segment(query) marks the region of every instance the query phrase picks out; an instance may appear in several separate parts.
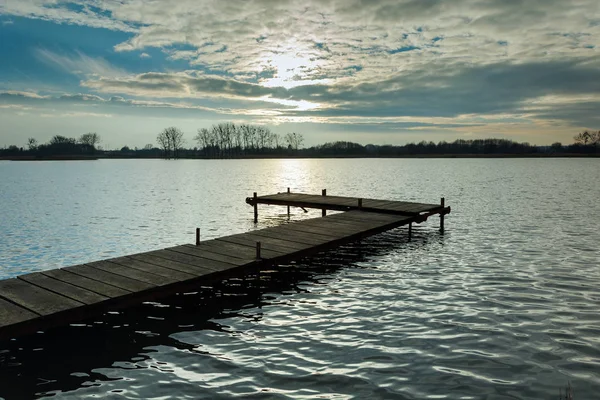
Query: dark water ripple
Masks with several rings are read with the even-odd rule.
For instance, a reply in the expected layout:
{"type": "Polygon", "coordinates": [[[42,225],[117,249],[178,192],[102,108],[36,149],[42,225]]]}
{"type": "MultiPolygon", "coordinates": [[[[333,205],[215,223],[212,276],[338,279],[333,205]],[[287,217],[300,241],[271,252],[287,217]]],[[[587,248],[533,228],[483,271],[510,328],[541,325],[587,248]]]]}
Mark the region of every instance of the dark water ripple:
{"type": "MultiPolygon", "coordinates": [[[[97,202],[103,211],[90,211],[85,197],[77,201],[90,216],[86,217],[72,204],[62,213],[31,200],[26,208],[46,210],[48,220],[33,212],[25,227],[22,207],[13,198],[10,221],[20,221],[2,226],[11,236],[0,245],[0,259],[4,275],[56,266],[60,261],[76,262],[187,241],[200,222],[208,238],[252,229],[248,210],[238,205],[250,191],[271,192],[294,184],[311,193],[326,187],[330,193],[376,192],[378,196],[424,200],[445,195],[453,208],[444,236],[435,231],[436,220],[415,228],[412,243],[401,229],[242,280],[234,279],[162,300],[0,344],[0,396],[13,399],[50,396],[62,398],[257,398],[534,399],[558,398],[558,389],[571,382],[577,400],[600,398],[600,260],[598,222],[600,218],[599,187],[590,180],[600,165],[596,160],[351,160],[288,160],[280,165],[276,161],[228,164],[234,184],[249,181],[248,187],[222,188],[211,166],[201,179],[185,173],[172,184],[184,191],[188,184],[203,182],[204,197],[197,190],[175,194],[162,185],[128,190],[129,177],[106,190],[121,193],[122,213],[111,198],[97,202]],[[52,223],[55,230],[42,240],[34,240],[40,227],[52,223]],[[209,201],[226,193],[235,200],[212,206],[209,201]],[[77,228],[92,224],[100,238],[77,228]],[[73,219],[68,225],[61,221],[61,215],[73,219]],[[185,223],[196,212],[201,215],[185,223]],[[64,241],[63,234],[75,241],[64,241]]],[[[264,208],[259,227],[286,223],[280,208],[264,208]]],[[[174,177],[181,164],[173,163],[167,176],[174,177]]],[[[136,171],[141,186],[151,179],[136,171]]]]}

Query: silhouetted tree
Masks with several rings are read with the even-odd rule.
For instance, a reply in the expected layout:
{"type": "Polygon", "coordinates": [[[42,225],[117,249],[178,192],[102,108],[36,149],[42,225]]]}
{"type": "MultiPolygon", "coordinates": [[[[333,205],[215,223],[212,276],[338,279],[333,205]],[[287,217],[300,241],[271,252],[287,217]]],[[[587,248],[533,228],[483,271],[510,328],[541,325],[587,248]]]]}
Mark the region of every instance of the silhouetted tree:
{"type": "Polygon", "coordinates": [[[95,149],[96,145],[100,143],[100,137],[97,133],[93,132],[88,133],[84,134],[79,138],[79,143],[89,146],[95,149]]]}
{"type": "Polygon", "coordinates": [[[38,141],[34,138],[30,138],[32,137],[28,138],[27,143],[28,148],[30,151],[34,151],[37,150],[38,146],[38,141]]]}
{"type": "Polygon", "coordinates": [[[163,151],[164,156],[165,158],[169,158],[171,146],[170,140],[170,136],[167,134],[166,129],[159,133],[157,137],[157,141],[159,146],[163,151]]]}
{"type": "Polygon", "coordinates": [[[166,158],[172,157],[175,158],[179,157],[179,153],[183,146],[184,142],[183,136],[183,132],[179,129],[175,127],[167,127],[157,136],[157,140],[160,146],[163,150],[166,158]]]}
{"type": "Polygon", "coordinates": [[[285,141],[287,142],[289,150],[290,149],[292,149],[297,151],[302,145],[304,140],[303,135],[293,132],[285,135],[285,141]]]}

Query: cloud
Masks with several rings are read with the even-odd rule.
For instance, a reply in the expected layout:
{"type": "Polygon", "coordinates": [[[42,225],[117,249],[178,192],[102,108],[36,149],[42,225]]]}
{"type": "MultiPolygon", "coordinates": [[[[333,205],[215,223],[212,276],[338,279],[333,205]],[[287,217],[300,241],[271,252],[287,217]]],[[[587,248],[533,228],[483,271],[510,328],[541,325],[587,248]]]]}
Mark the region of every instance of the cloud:
{"type": "Polygon", "coordinates": [[[11,15],[118,30],[131,33],[126,40],[113,44],[113,49],[124,58],[139,54],[140,59],[153,56],[157,66],[164,60],[166,68],[142,73],[128,74],[100,58],[93,58],[79,52],[60,54],[44,49],[35,50],[37,57],[49,65],[81,76],[82,89],[103,96],[130,96],[130,100],[78,99],[85,103],[117,104],[147,102],[143,107],[152,107],[151,102],[178,109],[200,107],[226,113],[230,110],[263,115],[275,122],[283,119],[340,123],[345,119],[357,124],[378,119],[418,118],[417,124],[432,118],[447,118],[446,124],[461,125],[463,116],[469,116],[471,123],[477,118],[502,115],[505,123],[546,124],[550,121],[594,128],[598,123],[597,111],[600,75],[598,2],[594,0],[452,0],[308,0],[300,2],[288,0],[200,1],[87,0],[77,3],[37,0],[28,1],[6,0],[0,6],[0,14],[11,15]]]}
{"type": "Polygon", "coordinates": [[[51,0],[3,0],[0,6],[0,14],[38,19],[60,23],[88,26],[96,28],[102,28],[127,32],[136,32],[135,28],[124,22],[114,18],[110,14],[106,16],[105,9],[96,6],[102,6],[94,1],[89,1],[79,2],[77,10],[72,7],[74,3],[51,0]]]}
{"type": "Polygon", "coordinates": [[[53,110],[60,107],[76,106],[93,109],[100,107],[104,109],[120,109],[124,114],[133,109],[154,113],[158,110],[185,112],[190,114],[209,113],[218,115],[257,116],[276,116],[282,114],[282,108],[273,107],[267,103],[261,103],[240,108],[216,106],[205,106],[191,102],[179,101],[160,101],[137,99],[127,99],[121,96],[112,96],[107,99],[93,94],[69,93],[56,96],[45,95],[45,96],[30,92],[5,91],[0,93],[0,108],[9,109],[34,109],[43,110],[49,108],[53,110]]]}
{"type": "Polygon", "coordinates": [[[90,57],[79,51],[69,55],[61,55],[53,52],[47,49],[39,48],[34,50],[34,54],[39,60],[52,67],[58,68],[73,74],[83,75],[104,76],[113,77],[122,76],[126,74],[124,70],[115,67],[103,59],[90,57]]]}
{"type": "MultiPolygon", "coordinates": [[[[456,65],[453,70],[441,72],[438,64],[432,64],[417,71],[407,71],[384,80],[369,82],[357,82],[349,80],[332,85],[305,85],[291,88],[271,87],[193,72],[148,73],[118,78],[102,78],[89,80],[82,83],[87,88],[104,93],[116,93],[145,98],[182,99],[205,99],[214,98],[241,99],[253,102],[269,102],[281,105],[281,116],[336,117],[454,117],[471,114],[490,115],[504,114],[518,117],[524,115],[532,117],[546,115],[547,110],[557,110],[564,107],[560,99],[569,98],[574,110],[577,104],[600,99],[600,69],[593,60],[565,61],[521,63],[504,62],[482,66],[456,65]],[[534,109],[528,104],[551,95],[556,96],[555,104],[545,104],[544,109],[534,109]]],[[[554,112],[571,121],[583,113],[572,114],[554,112]]],[[[596,120],[595,114],[590,114],[586,124],[596,120]]]]}

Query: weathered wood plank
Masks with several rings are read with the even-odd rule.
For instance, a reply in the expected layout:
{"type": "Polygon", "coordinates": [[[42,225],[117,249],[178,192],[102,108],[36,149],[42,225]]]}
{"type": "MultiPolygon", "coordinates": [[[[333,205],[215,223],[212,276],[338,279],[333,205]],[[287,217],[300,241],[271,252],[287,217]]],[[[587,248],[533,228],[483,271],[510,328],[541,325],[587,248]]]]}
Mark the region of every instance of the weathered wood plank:
{"type": "Polygon", "coordinates": [[[29,310],[5,300],[0,298],[0,327],[14,325],[26,321],[34,319],[39,317],[39,315],[29,310]]]}
{"type": "Polygon", "coordinates": [[[236,267],[236,266],[228,263],[224,263],[216,260],[203,258],[174,251],[167,249],[146,253],[148,254],[169,260],[192,265],[193,266],[202,267],[208,269],[212,273],[225,271],[236,267]]]}
{"type": "Polygon", "coordinates": [[[326,218],[348,220],[356,220],[370,222],[386,223],[401,219],[405,219],[406,216],[395,215],[391,214],[380,214],[371,212],[359,211],[350,211],[346,213],[337,214],[325,217],[326,218]]]}
{"type": "Polygon", "coordinates": [[[137,292],[155,287],[155,285],[144,282],[109,272],[86,265],[77,265],[64,268],[63,269],[69,272],[95,280],[132,292],[137,292]]]}
{"type": "MultiPolygon", "coordinates": [[[[245,261],[254,259],[256,254],[256,243],[250,244],[231,243],[223,241],[212,240],[209,242],[203,243],[199,246],[191,245],[183,245],[195,249],[205,250],[224,255],[229,255],[245,261]]],[[[261,246],[261,253],[263,258],[276,258],[285,255],[285,253],[280,252],[267,249],[263,246],[261,246]]]]}
{"type": "Polygon", "coordinates": [[[156,286],[161,286],[178,281],[170,277],[164,277],[119,264],[107,261],[98,261],[86,264],[92,267],[106,272],[111,273],[156,286]]]}
{"type": "Polygon", "coordinates": [[[223,254],[216,253],[201,247],[192,249],[186,246],[175,246],[164,250],[166,250],[181,253],[192,256],[199,257],[206,259],[209,259],[229,264],[233,266],[239,266],[247,264],[253,261],[253,259],[244,259],[232,256],[223,255],[223,254]]]}
{"type": "Polygon", "coordinates": [[[107,261],[145,272],[175,281],[183,281],[195,278],[196,276],[188,273],[166,268],[153,264],[127,257],[117,257],[119,258],[108,259],[107,261]]]}
{"type": "Polygon", "coordinates": [[[289,241],[282,238],[278,238],[276,239],[263,236],[254,235],[251,233],[244,233],[246,234],[233,235],[219,238],[216,240],[248,245],[251,246],[255,246],[256,242],[260,241],[263,247],[270,250],[282,252],[282,253],[307,249],[311,247],[311,245],[289,241]]]}
{"type": "Polygon", "coordinates": [[[323,237],[323,239],[336,240],[341,238],[345,236],[342,229],[337,230],[330,226],[322,225],[316,226],[300,223],[292,223],[285,225],[286,230],[306,233],[312,236],[323,237]]]}
{"type": "Polygon", "coordinates": [[[406,211],[416,213],[427,212],[435,209],[441,207],[440,205],[413,204],[402,204],[393,203],[378,208],[381,210],[406,211]]]}
{"type": "Polygon", "coordinates": [[[253,231],[253,235],[277,239],[284,237],[291,242],[295,242],[307,245],[315,246],[319,246],[327,243],[331,241],[331,238],[325,238],[319,235],[312,235],[300,232],[294,231],[289,229],[284,231],[280,229],[270,228],[269,229],[253,231]]]}
{"type": "Polygon", "coordinates": [[[341,219],[343,218],[329,219],[327,216],[321,219],[325,220],[320,222],[319,219],[315,219],[307,220],[302,221],[304,225],[311,226],[327,226],[336,231],[357,230],[368,228],[372,226],[376,226],[382,223],[375,221],[362,221],[354,219],[341,219]]]}
{"type": "Polygon", "coordinates": [[[172,270],[183,272],[198,277],[213,273],[215,270],[209,268],[197,266],[176,261],[169,259],[162,258],[152,254],[148,253],[143,253],[127,256],[133,259],[138,260],[156,265],[172,270]]]}
{"type": "Polygon", "coordinates": [[[109,298],[114,298],[126,295],[131,292],[130,291],[102,282],[69,272],[62,269],[55,269],[57,270],[41,271],[42,274],[63,282],[65,282],[75,286],[83,288],[109,298]]]}
{"type": "Polygon", "coordinates": [[[19,276],[17,278],[37,286],[88,305],[108,300],[109,298],[96,293],[47,276],[41,273],[32,273],[19,276]]]}
{"type": "Polygon", "coordinates": [[[5,299],[43,316],[83,306],[85,304],[57,294],[24,281],[16,278],[9,279],[0,281],[0,296],[5,299]]]}

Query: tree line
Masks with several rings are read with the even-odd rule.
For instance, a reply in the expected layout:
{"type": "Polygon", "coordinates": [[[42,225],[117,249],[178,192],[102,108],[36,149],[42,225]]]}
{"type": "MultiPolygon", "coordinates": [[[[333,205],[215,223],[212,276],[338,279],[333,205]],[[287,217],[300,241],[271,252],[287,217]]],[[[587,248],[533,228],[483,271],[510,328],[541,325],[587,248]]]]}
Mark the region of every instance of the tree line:
{"type": "Polygon", "coordinates": [[[100,136],[94,132],[82,134],[79,138],[71,138],[60,135],[55,135],[46,143],[40,144],[36,139],[31,137],[27,139],[27,150],[12,145],[4,149],[0,149],[0,155],[16,155],[23,153],[40,157],[60,155],[67,156],[75,156],[84,155],[88,156],[95,155],[98,150],[96,146],[100,143],[100,136]]]}
{"type": "Polygon", "coordinates": [[[59,135],[53,136],[48,143],[40,144],[33,137],[27,140],[27,149],[11,146],[0,150],[0,156],[39,158],[58,156],[82,156],[144,158],[229,158],[262,157],[392,157],[438,155],[483,155],[600,154],[600,131],[585,131],[573,136],[574,143],[566,145],[556,142],[549,146],[536,146],[528,143],[496,138],[468,140],[460,139],[451,142],[443,141],[438,142],[424,141],[402,145],[366,145],[345,141],[331,142],[303,149],[304,138],[302,134],[293,132],[282,135],[272,132],[268,127],[246,124],[236,124],[228,122],[216,124],[209,128],[199,128],[192,140],[195,145],[187,148],[183,132],[178,127],[167,127],[156,136],[157,145],[150,143],[139,149],[125,146],[118,150],[103,150],[99,148],[100,136],[96,133],[86,133],[77,138],[70,138],[59,135]]]}
{"type": "Polygon", "coordinates": [[[205,128],[198,129],[197,134],[194,139],[205,156],[218,158],[279,153],[286,151],[297,152],[303,144],[304,140],[303,136],[294,132],[285,134],[284,136],[273,132],[267,127],[248,124],[236,124],[228,122],[214,125],[209,129],[205,128]]]}

